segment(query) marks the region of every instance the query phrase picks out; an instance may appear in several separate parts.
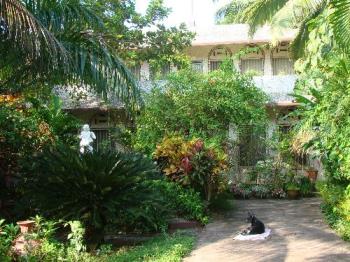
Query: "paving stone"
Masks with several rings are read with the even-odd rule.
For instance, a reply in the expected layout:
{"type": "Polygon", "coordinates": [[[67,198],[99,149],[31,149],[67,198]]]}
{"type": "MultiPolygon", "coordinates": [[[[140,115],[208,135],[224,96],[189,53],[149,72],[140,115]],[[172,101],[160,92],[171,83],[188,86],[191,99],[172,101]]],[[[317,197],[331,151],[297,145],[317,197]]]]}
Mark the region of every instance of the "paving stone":
{"type": "Polygon", "coordinates": [[[308,198],[299,200],[236,200],[234,210],[220,217],[215,218],[213,222],[209,224],[200,232],[196,247],[190,255],[183,260],[186,262],[207,262],[216,261],[223,262],[227,261],[248,262],[275,262],[283,261],[290,262],[308,261],[313,262],[324,262],[350,261],[350,244],[340,239],[325,223],[319,207],[321,202],[319,198],[308,198]],[[272,233],[269,239],[262,241],[238,241],[233,239],[237,232],[249,226],[244,222],[247,211],[252,211],[264,222],[267,227],[272,229],[272,233]]]}

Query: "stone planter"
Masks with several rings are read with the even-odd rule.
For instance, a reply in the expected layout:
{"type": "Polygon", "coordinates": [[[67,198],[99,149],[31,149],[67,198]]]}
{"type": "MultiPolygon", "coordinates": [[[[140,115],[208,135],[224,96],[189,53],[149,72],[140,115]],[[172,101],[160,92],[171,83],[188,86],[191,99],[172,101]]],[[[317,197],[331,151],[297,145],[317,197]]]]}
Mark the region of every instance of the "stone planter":
{"type": "Polygon", "coordinates": [[[292,189],[288,190],[287,189],[287,193],[288,199],[295,200],[299,198],[300,194],[300,190],[292,189]]]}
{"type": "Polygon", "coordinates": [[[34,228],[35,224],[35,222],[31,220],[26,220],[24,221],[18,221],[17,224],[20,228],[21,234],[24,234],[32,232],[34,228]]]}
{"type": "Polygon", "coordinates": [[[31,220],[27,220],[25,221],[18,221],[17,224],[20,228],[20,234],[15,240],[13,243],[12,250],[17,256],[22,256],[26,255],[29,251],[36,249],[40,246],[41,243],[40,240],[32,239],[27,239],[26,235],[29,233],[33,232],[33,230],[35,226],[35,222],[31,220]]]}

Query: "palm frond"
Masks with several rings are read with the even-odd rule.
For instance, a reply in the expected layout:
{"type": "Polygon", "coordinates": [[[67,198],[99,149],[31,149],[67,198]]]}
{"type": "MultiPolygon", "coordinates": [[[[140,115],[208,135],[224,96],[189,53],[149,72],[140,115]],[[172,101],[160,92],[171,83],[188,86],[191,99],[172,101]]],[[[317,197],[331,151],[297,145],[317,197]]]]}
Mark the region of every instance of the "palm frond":
{"type": "Polygon", "coordinates": [[[115,51],[108,44],[110,36],[101,19],[95,14],[93,9],[84,2],[77,0],[25,0],[21,1],[11,0],[0,0],[0,19],[4,20],[5,27],[0,28],[1,32],[0,53],[6,54],[0,63],[0,90],[5,89],[17,90],[27,86],[48,84],[50,86],[58,85],[62,86],[77,84],[92,88],[105,98],[113,94],[123,102],[128,109],[133,109],[140,104],[139,88],[132,74],[117,55],[115,51]],[[16,49],[12,46],[12,42],[19,43],[16,49]],[[40,61],[35,63],[36,59],[40,61]]]}
{"type": "Polygon", "coordinates": [[[319,0],[312,0],[304,2],[306,3],[305,7],[307,8],[308,12],[305,16],[302,20],[298,27],[298,32],[291,44],[291,52],[294,58],[296,59],[302,57],[304,53],[306,44],[309,38],[310,29],[309,27],[310,21],[311,21],[317,17],[324,11],[327,6],[328,2],[327,1],[319,0]]]}
{"type": "Polygon", "coordinates": [[[234,23],[239,22],[239,14],[248,6],[255,0],[234,0],[218,9],[215,14],[215,19],[216,23],[223,24],[234,23]]]}
{"type": "Polygon", "coordinates": [[[0,0],[0,20],[2,25],[0,35],[0,44],[2,47],[6,46],[10,52],[19,52],[21,55],[22,63],[31,63],[32,65],[41,69],[56,69],[61,64],[69,64],[69,55],[63,46],[49,30],[37,19],[32,15],[20,1],[14,0],[0,0]]]}
{"type": "Polygon", "coordinates": [[[350,38],[350,0],[332,0],[331,4],[334,10],[335,11],[331,14],[330,19],[333,29],[335,38],[337,42],[344,49],[348,51],[349,50],[350,38]]]}
{"type": "Polygon", "coordinates": [[[285,6],[289,0],[258,0],[253,2],[245,9],[244,9],[239,18],[239,21],[250,24],[250,34],[254,34],[256,32],[257,28],[264,25],[272,20],[273,16],[285,6]]]}

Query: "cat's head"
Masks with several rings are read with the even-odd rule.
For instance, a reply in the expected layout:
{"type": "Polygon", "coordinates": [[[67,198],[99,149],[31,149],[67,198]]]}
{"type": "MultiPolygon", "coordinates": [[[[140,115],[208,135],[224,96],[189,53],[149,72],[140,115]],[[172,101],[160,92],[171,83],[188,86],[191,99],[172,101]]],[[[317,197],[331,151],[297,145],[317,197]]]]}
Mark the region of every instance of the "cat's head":
{"type": "Polygon", "coordinates": [[[248,223],[252,223],[255,219],[255,214],[252,212],[248,211],[247,217],[246,220],[248,223]]]}

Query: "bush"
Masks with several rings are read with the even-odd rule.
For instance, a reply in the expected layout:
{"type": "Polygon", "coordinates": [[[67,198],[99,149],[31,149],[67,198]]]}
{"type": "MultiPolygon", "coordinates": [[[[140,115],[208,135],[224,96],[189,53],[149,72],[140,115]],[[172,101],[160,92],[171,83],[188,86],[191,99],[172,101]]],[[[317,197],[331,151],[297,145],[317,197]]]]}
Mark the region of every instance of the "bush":
{"type": "Polygon", "coordinates": [[[184,186],[188,186],[201,193],[204,198],[209,201],[218,193],[224,191],[226,188],[227,182],[223,173],[226,171],[227,167],[226,155],[213,148],[206,148],[202,140],[198,139],[194,139],[187,141],[181,137],[175,135],[173,136],[164,138],[161,144],[158,145],[156,150],[154,153],[154,157],[157,161],[165,175],[169,180],[174,181],[184,186]]]}
{"type": "Polygon", "coordinates": [[[237,127],[239,127],[253,123],[258,126],[265,125],[266,117],[265,105],[267,101],[266,95],[254,85],[252,79],[233,70],[232,66],[206,74],[201,74],[191,71],[185,70],[170,74],[165,84],[153,88],[150,93],[145,96],[145,108],[136,120],[137,124],[137,130],[134,142],[136,148],[150,155],[155,149],[156,145],[160,143],[162,138],[174,132],[191,137],[201,137],[206,144],[213,143],[217,146],[220,147],[227,143],[227,132],[231,123],[237,127]]]}
{"type": "Polygon", "coordinates": [[[330,226],[335,229],[338,234],[345,240],[350,240],[350,185],[338,184],[326,182],[318,182],[316,185],[317,189],[320,193],[324,201],[322,208],[326,219],[330,226]]]}
{"type": "Polygon", "coordinates": [[[10,257],[10,249],[12,245],[12,243],[16,237],[19,231],[19,227],[17,225],[11,224],[4,224],[5,220],[1,219],[0,220],[0,261],[9,262],[13,260],[10,257]]]}
{"type": "Polygon", "coordinates": [[[172,211],[176,213],[177,216],[184,217],[188,219],[196,220],[205,225],[208,221],[208,216],[207,218],[205,207],[200,197],[200,194],[192,189],[186,189],[182,187],[177,183],[159,180],[152,183],[155,188],[155,190],[159,190],[161,192],[172,211]]]}
{"type": "Polygon", "coordinates": [[[167,211],[158,199],[162,197],[154,191],[148,181],[154,179],[159,179],[159,175],[153,162],[139,154],[131,153],[117,153],[110,151],[102,151],[80,155],[76,149],[61,145],[56,148],[47,149],[32,159],[31,164],[27,169],[27,175],[23,184],[24,198],[29,200],[32,208],[37,209],[45,216],[52,218],[71,220],[80,220],[90,229],[102,229],[111,222],[129,229],[138,229],[141,224],[142,229],[159,230],[159,226],[164,224],[163,214],[167,211]]]}

